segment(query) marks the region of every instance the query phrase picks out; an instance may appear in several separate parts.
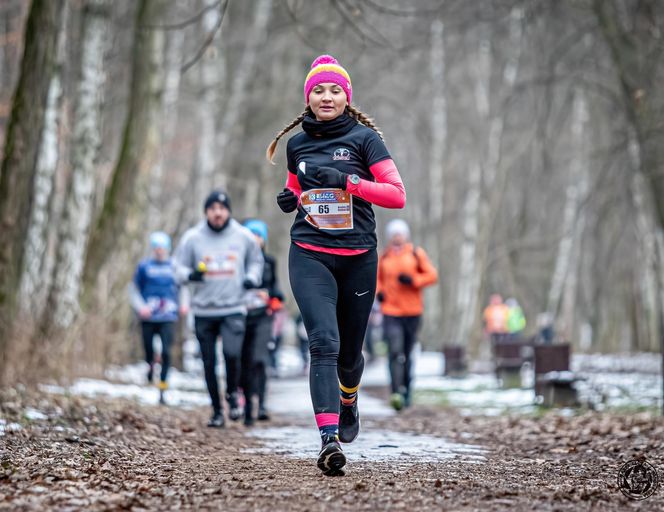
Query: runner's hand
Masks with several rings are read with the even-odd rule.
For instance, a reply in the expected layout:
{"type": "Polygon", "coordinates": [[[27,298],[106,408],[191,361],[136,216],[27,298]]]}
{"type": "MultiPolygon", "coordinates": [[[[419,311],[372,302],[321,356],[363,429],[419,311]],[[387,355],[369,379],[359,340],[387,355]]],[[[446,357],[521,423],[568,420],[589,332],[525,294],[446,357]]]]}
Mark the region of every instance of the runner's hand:
{"type": "Polygon", "coordinates": [[[244,289],[250,289],[257,288],[257,287],[253,281],[249,278],[245,278],[243,282],[243,285],[244,289]]]}
{"type": "Polygon", "coordinates": [[[300,184],[303,190],[309,190],[313,188],[321,188],[323,185],[317,176],[317,168],[313,166],[307,166],[303,161],[298,167],[297,177],[300,184]]]}
{"type": "Polygon", "coordinates": [[[296,209],[298,204],[298,199],[296,195],[289,189],[285,189],[277,195],[277,203],[281,210],[286,213],[290,213],[296,209]]]}
{"type": "Polygon", "coordinates": [[[142,306],[138,311],[138,313],[141,319],[149,319],[152,315],[151,308],[147,306],[142,306]]]}
{"type": "Polygon", "coordinates": [[[317,168],[313,174],[321,183],[323,187],[346,189],[348,175],[334,168],[322,166],[317,168]]]}
{"type": "Polygon", "coordinates": [[[399,282],[407,286],[412,286],[413,284],[413,280],[412,276],[409,275],[404,273],[400,273],[398,277],[399,282]]]}
{"type": "Polygon", "coordinates": [[[193,270],[189,275],[188,280],[194,282],[202,282],[203,280],[204,273],[199,270],[193,270]]]}

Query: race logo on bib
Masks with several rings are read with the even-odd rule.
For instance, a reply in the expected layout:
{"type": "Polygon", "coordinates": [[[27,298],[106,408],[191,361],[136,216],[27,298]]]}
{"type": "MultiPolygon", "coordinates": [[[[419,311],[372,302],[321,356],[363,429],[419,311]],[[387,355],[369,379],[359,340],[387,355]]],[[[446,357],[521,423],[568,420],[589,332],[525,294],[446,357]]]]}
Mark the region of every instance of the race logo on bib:
{"type": "Polygon", "coordinates": [[[323,189],[312,189],[301,194],[301,204],[306,214],[305,220],[318,229],[325,230],[353,229],[352,195],[345,190],[333,188],[327,188],[323,189]]]}

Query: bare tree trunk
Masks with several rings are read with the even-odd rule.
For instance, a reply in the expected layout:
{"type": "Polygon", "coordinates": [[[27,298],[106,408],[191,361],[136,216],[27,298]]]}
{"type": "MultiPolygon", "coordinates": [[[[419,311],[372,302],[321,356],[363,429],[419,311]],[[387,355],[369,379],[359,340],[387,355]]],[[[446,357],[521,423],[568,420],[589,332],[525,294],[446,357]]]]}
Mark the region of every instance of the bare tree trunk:
{"type": "Polygon", "coordinates": [[[157,160],[151,171],[149,187],[149,198],[146,222],[148,231],[162,230],[166,229],[163,208],[162,192],[163,186],[164,155],[166,147],[172,142],[177,126],[177,102],[179,96],[184,45],[184,32],[179,29],[170,34],[166,46],[165,58],[164,87],[161,120],[160,148],[157,160]]]}
{"type": "Polygon", "coordinates": [[[264,43],[268,25],[272,12],[272,0],[258,0],[256,3],[254,20],[246,36],[246,45],[241,60],[233,71],[234,78],[232,83],[231,90],[224,109],[224,114],[217,139],[216,150],[219,166],[214,169],[215,185],[226,186],[227,170],[224,165],[226,161],[232,161],[226,154],[228,145],[236,131],[236,126],[244,109],[248,92],[248,84],[253,75],[259,50],[264,43]]]}
{"type": "MultiPolygon", "coordinates": [[[[443,224],[444,190],[444,172],[447,138],[447,109],[445,83],[444,23],[436,18],[431,24],[430,32],[431,36],[430,67],[432,88],[431,119],[431,142],[429,160],[429,187],[428,192],[429,212],[426,248],[434,265],[439,269],[442,265],[441,251],[442,247],[442,238],[440,229],[443,224]]],[[[427,308],[425,315],[430,315],[439,319],[442,315],[442,283],[430,288],[426,294],[427,308]]],[[[436,328],[436,332],[440,335],[441,330],[436,328]]],[[[433,338],[433,331],[428,337],[433,338]]]]}
{"type": "Polygon", "coordinates": [[[486,152],[482,168],[478,162],[479,189],[475,191],[474,170],[471,171],[469,196],[464,208],[465,216],[471,215],[469,208],[469,201],[477,202],[476,209],[472,214],[477,218],[472,222],[468,217],[464,221],[464,234],[461,252],[461,268],[457,299],[460,317],[456,339],[470,347],[471,353],[477,353],[481,329],[480,300],[486,281],[490,242],[498,212],[502,203],[507,177],[507,170],[501,171],[500,167],[504,126],[504,116],[503,101],[511,95],[516,81],[521,53],[522,35],[522,9],[514,8],[511,14],[509,40],[510,53],[503,70],[501,86],[498,93],[493,95],[500,100],[492,107],[491,102],[490,85],[492,73],[492,63],[491,46],[487,36],[481,40],[477,66],[479,75],[476,82],[475,95],[478,113],[483,125],[488,125],[486,152]]]}
{"type": "Polygon", "coordinates": [[[481,168],[479,162],[471,162],[468,177],[468,189],[463,209],[462,231],[463,235],[460,251],[460,265],[456,300],[457,320],[454,342],[468,345],[472,325],[474,320],[477,303],[477,288],[479,284],[479,275],[476,267],[479,226],[479,206],[481,194],[481,168]]]}
{"type": "Polygon", "coordinates": [[[108,186],[100,215],[93,228],[87,244],[87,253],[83,274],[83,282],[86,295],[93,290],[99,272],[112,255],[116,253],[118,242],[125,233],[126,225],[130,210],[152,167],[156,158],[158,135],[155,114],[161,110],[162,79],[162,69],[163,63],[156,60],[156,56],[163,56],[163,50],[160,46],[164,40],[163,32],[159,30],[151,30],[146,27],[154,22],[165,9],[165,0],[142,0],[138,10],[135,45],[133,55],[131,97],[119,158],[108,186]]]}
{"type": "Polygon", "coordinates": [[[565,339],[573,341],[579,340],[575,333],[575,324],[577,320],[577,295],[581,258],[581,252],[586,222],[586,208],[582,206],[586,201],[588,193],[588,169],[589,163],[587,151],[587,139],[588,108],[583,92],[579,90],[575,93],[571,131],[573,136],[571,170],[571,182],[576,189],[575,196],[577,196],[574,214],[575,218],[571,235],[572,241],[568,256],[569,260],[565,265],[567,269],[562,299],[560,331],[565,339]]]}
{"type": "Polygon", "coordinates": [[[60,30],[64,0],[34,0],[31,6],[25,33],[25,48],[21,66],[21,73],[14,95],[0,172],[0,230],[2,234],[2,244],[0,248],[0,333],[0,360],[5,361],[5,347],[12,324],[27,238],[27,230],[33,205],[32,197],[36,172],[36,167],[52,75],[55,71],[58,35],[60,30]]]}
{"type": "MultiPolygon", "coordinates": [[[[217,121],[220,95],[219,91],[223,89],[222,85],[225,79],[225,57],[218,47],[212,46],[207,49],[199,65],[201,94],[201,100],[198,105],[198,113],[200,121],[200,134],[193,175],[194,183],[194,190],[193,199],[189,205],[184,205],[185,210],[190,211],[187,221],[192,222],[199,217],[204,199],[210,192],[213,186],[213,176],[218,163],[218,153],[215,142],[217,130],[217,121]]],[[[221,12],[215,9],[207,12],[202,21],[203,29],[207,32],[211,31],[218,23],[221,12]]]]}
{"type": "Polygon", "coordinates": [[[664,96],[657,73],[661,72],[663,49],[657,16],[661,11],[661,7],[657,1],[645,0],[640,4],[628,29],[621,19],[622,13],[614,0],[594,0],[593,9],[601,32],[609,48],[622,94],[625,116],[629,126],[632,151],[632,161],[638,173],[642,175],[645,183],[642,203],[654,220],[658,291],[657,296],[658,327],[661,347],[664,352],[664,174],[661,170],[664,160],[664,143],[661,130],[661,109],[664,104],[664,96]]]}
{"type": "Polygon", "coordinates": [[[73,323],[79,309],[79,297],[87,237],[93,211],[92,203],[97,159],[101,142],[101,115],[102,95],[105,82],[104,57],[108,39],[109,12],[110,0],[88,0],[83,10],[81,53],[81,77],[77,89],[77,100],[73,121],[72,166],[63,207],[63,217],[58,227],[58,243],[56,261],[53,271],[53,284],[48,297],[48,306],[42,323],[46,327],[54,326],[65,329],[73,323]]]}
{"type": "Polygon", "coordinates": [[[50,83],[47,104],[34,184],[34,200],[27,237],[19,295],[20,308],[35,318],[39,318],[44,310],[48,292],[53,263],[53,259],[48,250],[49,237],[52,227],[52,218],[51,218],[54,183],[60,157],[59,144],[63,90],[62,85],[62,76],[66,50],[65,45],[67,37],[66,28],[69,8],[65,1],[56,56],[56,69],[50,83]]]}

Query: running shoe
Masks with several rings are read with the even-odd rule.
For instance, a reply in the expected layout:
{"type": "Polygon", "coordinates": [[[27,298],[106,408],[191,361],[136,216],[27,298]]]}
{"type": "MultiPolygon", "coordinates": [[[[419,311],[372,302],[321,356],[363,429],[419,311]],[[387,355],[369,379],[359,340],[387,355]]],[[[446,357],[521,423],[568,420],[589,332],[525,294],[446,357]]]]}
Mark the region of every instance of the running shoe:
{"type": "Polygon", "coordinates": [[[152,364],[150,364],[149,367],[149,369],[147,373],[147,380],[148,384],[151,384],[153,381],[154,372],[154,368],[152,364]]]}
{"type": "Polygon", "coordinates": [[[351,406],[347,406],[342,403],[340,406],[339,425],[339,441],[343,443],[352,443],[357,437],[360,430],[360,421],[357,403],[357,397],[351,406]]]}
{"type": "Polygon", "coordinates": [[[322,441],[322,445],[317,462],[318,468],[327,476],[344,476],[345,472],[343,468],[346,463],[346,458],[339,443],[337,436],[323,436],[322,441]]]}
{"type": "Polygon", "coordinates": [[[259,405],[258,414],[257,419],[260,421],[269,421],[270,417],[265,407],[261,405],[259,405]]]}
{"type": "Polygon", "coordinates": [[[404,398],[402,394],[398,393],[393,393],[390,397],[390,405],[397,411],[399,411],[403,409],[404,405],[404,398]]]}
{"type": "Polygon", "coordinates": [[[223,414],[220,412],[218,412],[213,414],[207,425],[208,427],[215,428],[220,428],[224,427],[225,423],[223,414]]]}
{"type": "Polygon", "coordinates": [[[242,409],[239,407],[238,398],[238,392],[234,392],[227,395],[227,399],[229,407],[229,419],[233,421],[238,421],[243,415],[242,409]]]}

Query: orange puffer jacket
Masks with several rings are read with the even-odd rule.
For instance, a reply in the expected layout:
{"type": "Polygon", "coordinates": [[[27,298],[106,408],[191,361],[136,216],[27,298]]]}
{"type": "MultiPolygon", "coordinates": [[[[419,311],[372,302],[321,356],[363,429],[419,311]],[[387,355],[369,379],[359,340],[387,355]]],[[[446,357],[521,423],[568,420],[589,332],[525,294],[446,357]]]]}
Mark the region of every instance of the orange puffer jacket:
{"type": "Polygon", "coordinates": [[[421,248],[414,248],[410,243],[404,245],[399,251],[390,246],[380,257],[378,264],[377,294],[382,294],[383,298],[381,305],[382,314],[401,317],[422,315],[423,309],[422,288],[434,284],[438,281],[438,273],[431,263],[425,251],[421,248]],[[412,277],[412,285],[403,284],[399,280],[399,274],[405,274],[412,277]]]}

